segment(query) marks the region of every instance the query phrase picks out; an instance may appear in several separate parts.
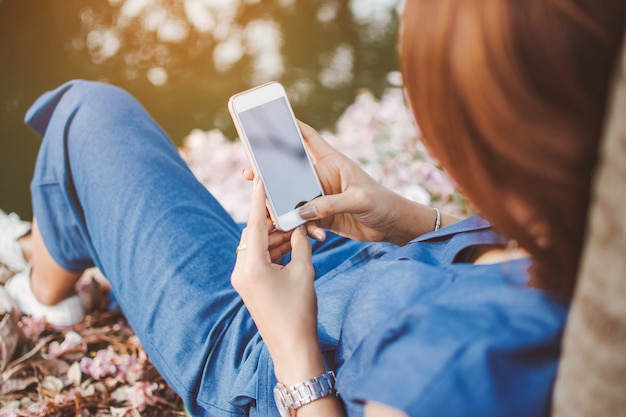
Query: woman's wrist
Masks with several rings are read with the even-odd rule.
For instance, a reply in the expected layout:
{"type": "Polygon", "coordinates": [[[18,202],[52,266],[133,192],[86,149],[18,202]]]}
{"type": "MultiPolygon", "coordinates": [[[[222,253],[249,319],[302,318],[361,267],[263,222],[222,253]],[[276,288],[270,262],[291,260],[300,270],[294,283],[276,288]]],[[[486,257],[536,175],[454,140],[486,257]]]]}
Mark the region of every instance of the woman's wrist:
{"type": "Polygon", "coordinates": [[[292,386],[301,382],[320,375],[326,372],[325,365],[319,347],[316,342],[316,346],[308,346],[297,349],[289,350],[279,354],[274,354],[270,351],[274,363],[274,367],[277,380],[286,386],[292,386]]]}
{"type": "Polygon", "coordinates": [[[444,213],[437,209],[417,203],[400,196],[397,202],[394,204],[396,208],[396,220],[392,231],[390,232],[385,240],[396,245],[403,246],[416,237],[426,234],[453,223],[458,222],[460,218],[444,213]]]}

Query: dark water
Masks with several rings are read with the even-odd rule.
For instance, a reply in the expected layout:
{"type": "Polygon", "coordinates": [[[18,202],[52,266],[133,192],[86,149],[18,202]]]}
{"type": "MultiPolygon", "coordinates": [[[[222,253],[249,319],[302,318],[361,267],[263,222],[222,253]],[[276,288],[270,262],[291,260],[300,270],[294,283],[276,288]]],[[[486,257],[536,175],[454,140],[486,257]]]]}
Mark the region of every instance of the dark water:
{"type": "Polygon", "coordinates": [[[397,68],[395,43],[396,39],[397,16],[391,0],[349,2],[345,0],[159,0],[0,0],[0,208],[6,211],[16,211],[23,217],[31,217],[29,183],[40,139],[23,124],[23,116],[28,107],[39,94],[73,78],[80,78],[105,81],[124,87],[139,99],[175,142],[179,143],[194,128],[208,129],[217,127],[234,139],[235,135],[226,107],[228,97],[234,93],[271,79],[281,81],[288,88],[297,116],[317,128],[331,127],[353,98],[358,88],[368,88],[380,95],[386,84],[386,74],[397,68]],[[386,6],[373,7],[380,2],[386,6]]]}

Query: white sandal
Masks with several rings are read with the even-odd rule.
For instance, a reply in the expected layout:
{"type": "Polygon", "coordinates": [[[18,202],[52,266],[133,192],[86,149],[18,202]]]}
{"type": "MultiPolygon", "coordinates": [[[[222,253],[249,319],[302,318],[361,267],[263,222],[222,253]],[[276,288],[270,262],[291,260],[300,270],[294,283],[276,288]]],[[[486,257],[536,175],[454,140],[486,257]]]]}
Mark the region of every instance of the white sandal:
{"type": "Polygon", "coordinates": [[[35,296],[32,289],[30,279],[31,271],[31,267],[29,264],[26,268],[19,272],[9,279],[5,286],[5,290],[14,300],[19,310],[22,314],[29,315],[39,319],[44,319],[53,326],[62,327],[72,326],[83,321],[85,317],[85,310],[80,295],[74,295],[54,305],[46,305],[38,301],[35,296]]]}

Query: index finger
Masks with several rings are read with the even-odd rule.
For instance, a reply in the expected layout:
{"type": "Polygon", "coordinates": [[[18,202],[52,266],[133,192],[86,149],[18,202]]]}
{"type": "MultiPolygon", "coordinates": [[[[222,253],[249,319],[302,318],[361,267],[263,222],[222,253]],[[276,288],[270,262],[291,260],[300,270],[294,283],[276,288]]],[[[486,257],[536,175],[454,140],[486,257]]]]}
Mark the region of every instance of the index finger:
{"type": "Polygon", "coordinates": [[[315,129],[301,121],[297,119],[297,122],[301,132],[306,145],[309,150],[314,158],[324,156],[328,154],[337,152],[315,129]]]}

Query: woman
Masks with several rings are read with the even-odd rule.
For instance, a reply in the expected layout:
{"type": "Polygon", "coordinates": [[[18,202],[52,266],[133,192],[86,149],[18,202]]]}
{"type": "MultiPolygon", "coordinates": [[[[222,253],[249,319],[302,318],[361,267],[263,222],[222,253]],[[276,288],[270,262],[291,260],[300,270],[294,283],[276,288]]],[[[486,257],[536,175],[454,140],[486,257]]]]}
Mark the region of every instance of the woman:
{"type": "Polygon", "coordinates": [[[184,400],[194,416],[278,415],[271,393],[278,380],[277,405],[305,416],[369,416],[436,415],[527,416],[548,414],[568,300],[574,286],[609,79],[623,33],[625,5],[617,1],[554,0],[545,2],[416,0],[406,2],[403,15],[400,56],[408,100],[432,152],[451,173],[470,200],[495,227],[479,216],[460,221],[406,200],[381,187],[304,123],[301,127],[327,195],[304,205],[299,214],[311,222],[289,234],[273,232],[266,216],[262,183],[254,182],[249,222],[242,232],[185,167],[168,139],[137,103],[120,89],[76,80],[42,96],[29,111],[26,122],[44,137],[32,185],[34,212],[32,274],[21,273],[7,286],[24,310],[62,309],[58,303],[72,303],[72,286],[81,270],[96,263],[110,280],[117,299],[156,367],[184,400]],[[290,399],[288,389],[305,381],[308,388],[290,399]],[[312,249],[306,234],[317,239],[312,249]]]}

